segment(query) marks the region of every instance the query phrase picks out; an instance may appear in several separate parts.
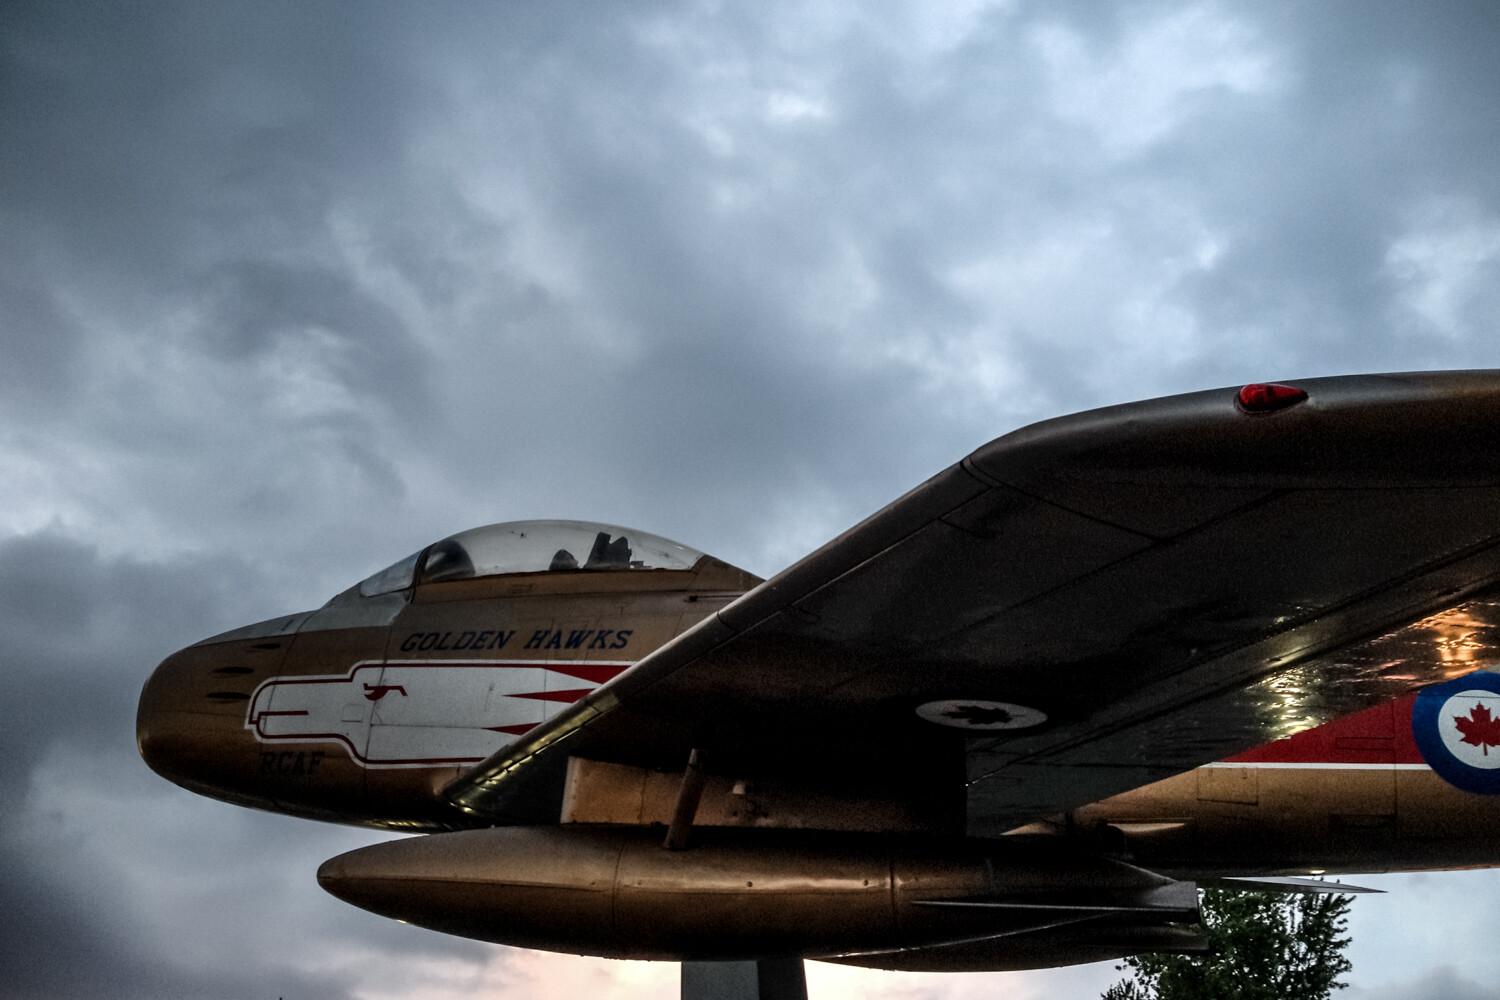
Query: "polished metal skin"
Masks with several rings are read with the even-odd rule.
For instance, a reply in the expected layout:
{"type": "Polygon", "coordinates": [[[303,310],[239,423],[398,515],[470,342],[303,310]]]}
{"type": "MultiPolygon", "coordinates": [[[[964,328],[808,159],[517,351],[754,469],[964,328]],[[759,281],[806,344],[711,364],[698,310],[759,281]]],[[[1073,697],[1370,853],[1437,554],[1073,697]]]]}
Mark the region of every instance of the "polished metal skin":
{"type": "MultiPolygon", "coordinates": [[[[138,712],[138,746],[153,769],[186,788],[227,801],[317,819],[399,830],[439,830],[484,825],[458,811],[438,794],[440,788],[509,742],[758,582],[756,577],[702,555],[690,568],[615,572],[530,572],[422,582],[391,593],[362,598],[354,587],[317,611],[275,619],[202,641],[165,659],[144,687],[138,712]]],[[[561,787],[557,782],[547,802],[532,803],[539,820],[555,823],[561,787]]]]}
{"type": "Polygon", "coordinates": [[[1413,739],[1414,696],[1407,696],[1217,763],[1074,810],[1064,819],[1076,836],[1112,843],[1112,850],[1154,870],[1188,876],[1372,872],[1492,866],[1500,862],[1500,796],[1470,792],[1454,786],[1432,769],[1413,739]]]}
{"type": "Polygon", "coordinates": [[[1082,920],[1128,916],[1159,922],[1196,920],[1197,898],[1193,888],[1113,859],[1072,851],[1046,837],[971,842],[781,831],[699,829],[690,851],[664,851],[659,828],[573,825],[556,828],[495,828],[389,842],[342,855],[325,863],[317,875],[324,888],[356,905],[438,930],[521,946],[641,959],[736,959],[772,954],[868,955],[1024,931],[1082,920]]]}
{"type": "Polygon", "coordinates": [[[599,955],[744,962],[745,982],[781,982],[784,963],[805,956],[884,968],[966,970],[1025,968],[1200,946],[1194,884],[1223,877],[1488,865],[1500,860],[1500,774],[1489,777],[1490,700],[1500,716],[1500,631],[1500,373],[1458,372],[1309,380],[1153,400],[1045,422],[988,444],[768,582],[673,542],[606,525],[522,521],[458,534],[396,563],[317,609],[212,638],[168,657],[143,689],[137,729],[141,753],[156,771],[190,789],[238,804],[431,836],[373,846],[326,862],[318,878],[334,894],[382,914],[483,940],[599,955]]]}

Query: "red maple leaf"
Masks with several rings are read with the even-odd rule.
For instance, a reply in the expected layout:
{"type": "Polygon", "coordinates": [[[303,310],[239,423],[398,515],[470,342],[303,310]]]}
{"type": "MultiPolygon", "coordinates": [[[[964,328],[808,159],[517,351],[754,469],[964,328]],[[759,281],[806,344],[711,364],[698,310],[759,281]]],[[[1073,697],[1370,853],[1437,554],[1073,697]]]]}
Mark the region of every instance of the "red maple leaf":
{"type": "Polygon", "coordinates": [[[1481,747],[1484,755],[1488,755],[1488,746],[1500,746],[1500,718],[1493,718],[1489,709],[1481,703],[1472,708],[1468,718],[1454,716],[1457,727],[1464,735],[1461,742],[1481,747]]]}

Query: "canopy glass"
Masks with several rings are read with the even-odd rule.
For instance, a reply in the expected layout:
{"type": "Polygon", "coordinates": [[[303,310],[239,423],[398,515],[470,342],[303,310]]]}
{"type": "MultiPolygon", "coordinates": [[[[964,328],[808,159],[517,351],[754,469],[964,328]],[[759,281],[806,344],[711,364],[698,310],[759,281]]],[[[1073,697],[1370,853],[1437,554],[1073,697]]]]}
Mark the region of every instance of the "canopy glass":
{"type": "Polygon", "coordinates": [[[358,592],[367,597],[404,589],[416,582],[422,584],[514,573],[690,569],[704,554],[665,538],[614,525],[571,521],[548,520],[499,523],[458,533],[405,558],[364,580],[358,592]]]}

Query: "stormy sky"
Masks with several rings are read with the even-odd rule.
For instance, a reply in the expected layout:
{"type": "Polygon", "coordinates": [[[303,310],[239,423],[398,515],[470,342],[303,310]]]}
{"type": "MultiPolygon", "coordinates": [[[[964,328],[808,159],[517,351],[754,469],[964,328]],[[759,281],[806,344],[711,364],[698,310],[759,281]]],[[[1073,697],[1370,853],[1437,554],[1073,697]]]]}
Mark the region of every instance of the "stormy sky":
{"type": "MultiPolygon", "coordinates": [[[[482,946],[387,922],[325,896],[312,878],[319,861],[380,836],[247,811],[192,796],[148,772],[133,748],[134,699],[151,666],[177,647],[236,625],[310,607],[400,556],[453,531],[496,521],[553,516],[627,523],[769,575],[989,439],[1037,419],[1107,404],[1258,379],[1500,365],[1500,8],[1490,3],[844,2],[110,3],[9,1],[0,12],[0,742],[0,997],[639,998],[673,995],[675,966],[601,962],[482,946]]],[[[1390,894],[1355,902],[1350,1000],[1500,998],[1499,877],[1473,873],[1372,878],[1390,894]]],[[[1035,974],[902,976],[811,967],[813,997],[1089,997],[1117,978],[1109,964],[1035,974]]]]}

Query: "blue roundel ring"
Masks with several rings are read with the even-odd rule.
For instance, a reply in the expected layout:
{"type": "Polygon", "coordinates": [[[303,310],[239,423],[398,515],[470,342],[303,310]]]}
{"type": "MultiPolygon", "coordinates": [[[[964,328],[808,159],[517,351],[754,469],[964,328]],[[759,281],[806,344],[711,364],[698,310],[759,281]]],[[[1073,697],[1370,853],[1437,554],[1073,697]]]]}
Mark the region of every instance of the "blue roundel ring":
{"type": "MultiPolygon", "coordinates": [[[[1449,745],[1474,742],[1463,738],[1465,730],[1459,727],[1460,715],[1455,715],[1455,707],[1444,708],[1454,696],[1467,692],[1488,692],[1496,695],[1492,707],[1479,702],[1471,713],[1493,709],[1493,718],[1500,724],[1500,675],[1481,670],[1425,689],[1417,695],[1412,712],[1412,732],[1421,755],[1437,774],[1451,784],[1463,790],[1481,794],[1500,794],[1500,746],[1483,741],[1475,744],[1484,761],[1494,758],[1497,764],[1490,766],[1476,766],[1462,759],[1449,745]]],[[[1466,751],[1470,757],[1475,751],[1466,751]]]]}

